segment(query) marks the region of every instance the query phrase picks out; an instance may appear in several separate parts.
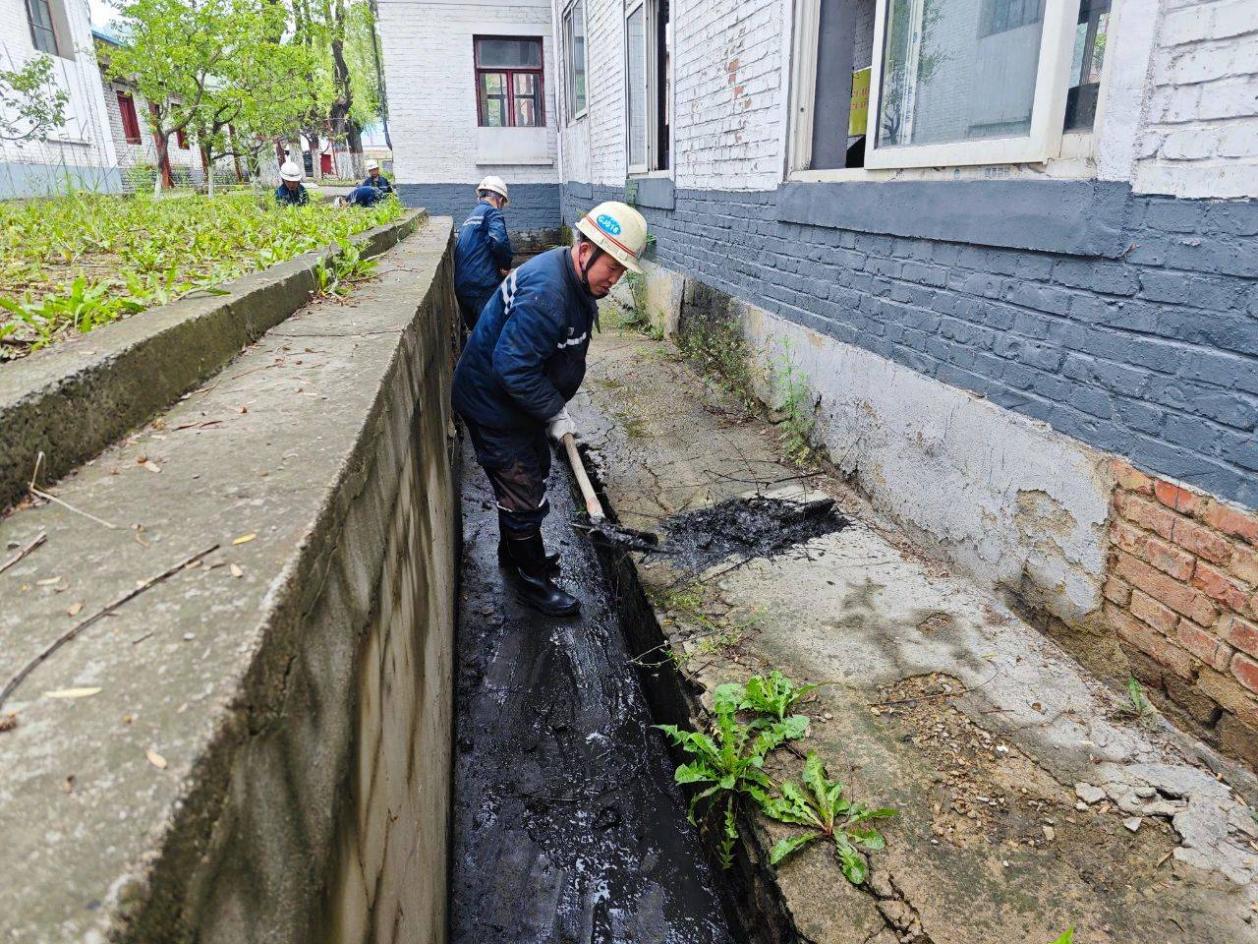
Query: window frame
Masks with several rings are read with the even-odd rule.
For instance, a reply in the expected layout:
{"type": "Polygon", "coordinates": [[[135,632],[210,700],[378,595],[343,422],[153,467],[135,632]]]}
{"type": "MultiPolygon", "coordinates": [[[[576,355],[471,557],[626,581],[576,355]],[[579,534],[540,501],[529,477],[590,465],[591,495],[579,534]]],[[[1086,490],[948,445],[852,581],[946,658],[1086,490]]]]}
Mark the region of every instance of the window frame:
{"type": "MultiPolygon", "coordinates": [[[[659,80],[661,51],[659,47],[658,0],[625,0],[622,21],[624,85],[625,150],[627,175],[635,177],[672,177],[675,163],[675,116],[671,100],[667,105],[669,113],[674,119],[669,122],[668,167],[660,167],[660,97],[659,80]],[[632,149],[630,111],[628,19],[639,9],[643,9],[644,49],[646,132],[645,164],[632,164],[631,159],[632,149]]],[[[669,95],[676,96],[675,55],[668,65],[669,71],[667,84],[669,95]]]]}
{"type": "Polygon", "coordinates": [[[523,35],[475,34],[473,40],[474,88],[478,127],[489,128],[546,128],[545,62],[545,38],[543,34],[523,35]],[[529,68],[481,67],[479,57],[479,44],[480,40],[505,40],[536,43],[540,51],[540,67],[529,68]],[[481,76],[485,73],[502,74],[506,76],[506,111],[507,123],[503,125],[486,125],[481,93],[481,76]],[[515,74],[526,74],[535,76],[537,84],[537,122],[532,125],[519,125],[515,123],[515,74]]]}
{"type": "Polygon", "coordinates": [[[878,145],[876,132],[881,113],[881,99],[885,58],[887,10],[890,0],[876,0],[869,117],[866,129],[865,169],[880,170],[944,166],[948,167],[1024,163],[1043,164],[1058,153],[1061,145],[1074,34],[1077,23],[1079,0],[1043,0],[1043,25],[1029,133],[1018,137],[994,137],[947,143],[882,147],[878,145]]]}
{"type": "Polygon", "coordinates": [[[566,123],[571,124],[586,116],[589,111],[589,34],[588,13],[585,0],[571,0],[563,11],[561,18],[561,34],[564,50],[564,82],[566,123]],[[582,55],[583,61],[582,65],[586,81],[584,106],[578,111],[572,111],[573,103],[573,89],[575,82],[575,59],[573,54],[571,25],[574,14],[579,5],[583,22],[584,38],[582,55]]]}
{"type": "Polygon", "coordinates": [[[54,56],[61,58],[70,58],[62,52],[63,45],[58,24],[60,10],[58,9],[57,0],[25,0],[24,4],[33,47],[37,53],[54,56]],[[34,13],[34,8],[37,4],[42,6],[47,12],[49,25],[46,30],[51,36],[53,49],[49,50],[42,48],[38,37],[45,28],[36,26],[36,19],[34,13]]]}
{"type": "Polygon", "coordinates": [[[122,89],[115,88],[114,92],[118,103],[124,140],[128,145],[139,145],[143,143],[142,131],[133,93],[122,89]],[[128,117],[134,128],[134,138],[131,130],[128,126],[128,117]]]}

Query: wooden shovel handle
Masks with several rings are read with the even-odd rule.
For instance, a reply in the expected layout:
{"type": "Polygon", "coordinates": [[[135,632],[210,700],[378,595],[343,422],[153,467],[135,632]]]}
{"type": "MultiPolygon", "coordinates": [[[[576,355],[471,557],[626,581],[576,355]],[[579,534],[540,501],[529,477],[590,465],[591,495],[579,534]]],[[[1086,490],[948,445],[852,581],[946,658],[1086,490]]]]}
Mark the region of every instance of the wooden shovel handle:
{"type": "Polygon", "coordinates": [[[605,513],[590,481],[572,434],[566,432],[563,437],[563,444],[581,492],[586,504],[587,512],[591,520],[597,522],[605,520],[605,513]]]}

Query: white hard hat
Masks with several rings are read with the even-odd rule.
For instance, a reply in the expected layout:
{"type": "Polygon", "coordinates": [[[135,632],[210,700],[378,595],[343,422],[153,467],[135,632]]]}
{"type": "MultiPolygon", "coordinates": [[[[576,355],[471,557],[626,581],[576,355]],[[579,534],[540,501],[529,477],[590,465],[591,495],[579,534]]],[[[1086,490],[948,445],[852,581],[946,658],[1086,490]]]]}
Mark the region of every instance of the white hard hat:
{"type": "Polygon", "coordinates": [[[500,195],[505,199],[509,199],[507,184],[499,177],[490,175],[484,178],[477,187],[477,192],[489,191],[500,195]]]}
{"type": "Polygon", "coordinates": [[[280,175],[283,180],[288,181],[299,181],[303,179],[304,175],[303,170],[295,163],[291,161],[285,161],[280,169],[280,175]]]}
{"type": "Polygon", "coordinates": [[[622,202],[610,201],[599,204],[577,223],[577,229],[631,272],[643,273],[639,261],[647,241],[647,224],[644,217],[636,210],[622,202]]]}
{"type": "Polygon", "coordinates": [[[368,172],[374,169],[379,169],[379,165],[378,161],[372,159],[366,161],[365,167],[368,172]]]}

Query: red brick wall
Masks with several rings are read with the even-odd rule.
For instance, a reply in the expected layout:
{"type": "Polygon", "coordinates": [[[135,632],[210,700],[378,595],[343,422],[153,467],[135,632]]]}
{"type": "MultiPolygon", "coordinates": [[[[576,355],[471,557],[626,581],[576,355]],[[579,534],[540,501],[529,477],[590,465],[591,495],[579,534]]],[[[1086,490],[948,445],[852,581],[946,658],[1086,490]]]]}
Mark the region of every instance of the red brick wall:
{"type": "Polygon", "coordinates": [[[1133,660],[1136,673],[1190,718],[1209,741],[1258,767],[1258,514],[1243,511],[1201,493],[1145,475],[1124,462],[1116,461],[1108,572],[1104,590],[1106,619],[1133,660]]]}

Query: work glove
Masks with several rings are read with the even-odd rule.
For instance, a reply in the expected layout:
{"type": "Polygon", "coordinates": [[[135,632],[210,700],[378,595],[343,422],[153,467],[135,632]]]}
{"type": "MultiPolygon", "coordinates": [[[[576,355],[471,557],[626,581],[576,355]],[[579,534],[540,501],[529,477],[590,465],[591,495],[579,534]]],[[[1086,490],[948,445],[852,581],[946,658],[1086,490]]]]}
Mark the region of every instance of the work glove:
{"type": "Polygon", "coordinates": [[[557,442],[562,442],[564,434],[576,434],[576,427],[565,406],[560,412],[551,417],[548,421],[548,435],[557,442]]]}

